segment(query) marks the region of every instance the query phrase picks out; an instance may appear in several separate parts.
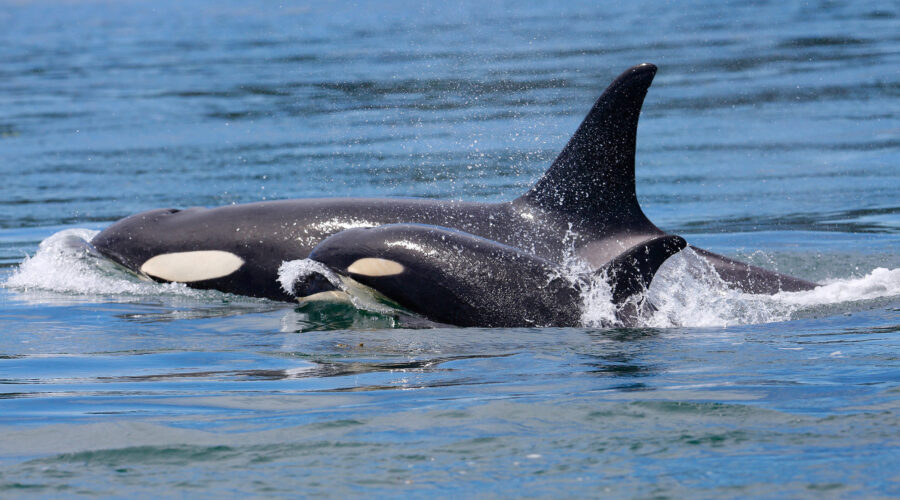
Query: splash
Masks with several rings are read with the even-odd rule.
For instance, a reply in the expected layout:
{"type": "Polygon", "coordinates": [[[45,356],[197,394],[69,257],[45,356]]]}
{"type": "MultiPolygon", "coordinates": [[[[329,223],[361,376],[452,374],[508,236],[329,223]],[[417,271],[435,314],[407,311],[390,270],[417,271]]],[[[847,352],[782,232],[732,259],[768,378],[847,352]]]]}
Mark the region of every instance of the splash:
{"type": "Polygon", "coordinates": [[[746,293],[731,287],[723,280],[708,261],[689,248],[668,259],[656,275],[649,289],[642,296],[632,299],[633,303],[617,306],[612,303],[612,292],[605,275],[591,271],[590,267],[577,256],[573,247],[563,256],[563,276],[573,282],[580,281],[584,306],[581,323],[587,327],[617,327],[623,325],[617,316],[626,308],[634,308],[637,312],[636,324],[640,327],[720,327],[788,321],[805,311],[826,305],[900,296],[900,269],[877,268],[863,277],[830,281],[812,290],[799,292],[782,292],[775,295],[759,295],[746,293]]]}
{"type": "Polygon", "coordinates": [[[309,259],[297,259],[299,260],[286,261],[281,264],[278,271],[278,280],[282,290],[289,294],[294,294],[294,284],[304,278],[314,274],[318,274],[326,278],[332,285],[341,290],[344,290],[344,284],[337,275],[326,266],[320,262],[309,259]]]}
{"type": "Polygon", "coordinates": [[[802,311],[824,305],[869,300],[878,298],[900,296],[900,269],[891,270],[879,268],[860,278],[834,280],[812,290],[797,292],[783,292],[773,295],[758,295],[745,293],[729,287],[706,260],[688,248],[668,260],[658,272],[648,292],[648,299],[655,309],[641,320],[644,325],[650,327],[723,327],[737,325],[777,322],[790,320],[802,311]]]}
{"type": "Polygon", "coordinates": [[[588,263],[579,256],[576,250],[576,244],[579,238],[578,233],[574,232],[571,223],[562,240],[564,248],[560,271],[560,276],[580,289],[584,305],[581,318],[581,324],[588,327],[607,327],[622,326],[621,322],[617,317],[618,309],[612,299],[612,288],[604,274],[597,274],[588,263]]]}
{"type": "Polygon", "coordinates": [[[322,263],[309,259],[300,259],[282,262],[278,272],[278,280],[283,290],[290,294],[294,293],[294,283],[314,274],[318,274],[324,277],[335,287],[346,294],[348,299],[356,309],[382,314],[391,314],[397,311],[390,304],[389,300],[379,294],[374,290],[348,278],[339,276],[322,263]]]}
{"type": "Polygon", "coordinates": [[[832,280],[813,290],[801,292],[782,292],[775,295],[774,299],[784,303],[803,307],[866,300],[900,295],[900,269],[876,268],[864,277],[854,279],[832,280]]]}
{"type": "Polygon", "coordinates": [[[711,264],[688,247],[666,261],[657,273],[647,295],[652,307],[641,320],[644,325],[650,327],[723,327],[741,324],[751,324],[784,321],[789,320],[795,309],[775,300],[771,296],[749,294],[732,288],[721,278],[711,264]]]}
{"type": "MultiPolygon", "coordinates": [[[[723,327],[746,324],[787,321],[806,311],[814,311],[822,306],[900,296],[900,269],[877,268],[861,277],[832,280],[813,290],[798,292],[782,292],[772,296],[747,294],[729,287],[706,260],[688,248],[668,260],[659,270],[644,298],[649,306],[640,310],[637,325],[645,327],[723,327]]],[[[42,242],[34,256],[26,258],[2,285],[26,294],[49,292],[80,296],[155,297],[166,296],[219,301],[225,294],[216,291],[196,290],[178,283],[162,284],[144,280],[96,253],[89,242],[98,232],[85,229],[70,229],[56,233],[42,242]]],[[[319,273],[347,295],[354,309],[386,316],[375,322],[382,327],[399,312],[407,314],[373,290],[336,274],[320,263],[307,259],[283,262],[277,279],[285,290],[290,290],[293,283],[312,273],[319,273]]],[[[621,327],[610,286],[602,275],[591,271],[590,266],[577,257],[573,246],[563,260],[560,276],[579,285],[583,291],[584,309],[581,323],[587,327],[621,327]]],[[[322,311],[334,312],[327,307],[322,311]]]]}
{"type": "Polygon", "coordinates": [[[26,258],[2,285],[25,293],[44,292],[84,295],[109,295],[150,296],[169,295],[199,297],[204,296],[203,292],[191,289],[182,284],[162,284],[144,280],[98,254],[89,243],[98,231],[83,229],[67,229],[54,234],[42,241],[34,256],[26,258]]]}

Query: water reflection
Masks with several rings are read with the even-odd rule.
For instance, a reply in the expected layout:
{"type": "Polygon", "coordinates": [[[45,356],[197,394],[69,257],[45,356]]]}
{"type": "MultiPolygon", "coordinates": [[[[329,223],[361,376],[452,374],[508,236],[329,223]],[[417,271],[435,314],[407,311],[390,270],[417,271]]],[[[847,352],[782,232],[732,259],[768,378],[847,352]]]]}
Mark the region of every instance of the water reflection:
{"type": "Polygon", "coordinates": [[[618,328],[606,330],[595,330],[587,332],[590,341],[589,350],[581,354],[582,362],[587,368],[586,372],[594,376],[616,379],[626,379],[619,382],[614,382],[610,389],[625,391],[653,390],[652,387],[642,382],[627,380],[638,377],[652,377],[660,375],[664,368],[650,360],[655,359],[652,355],[664,335],[672,335],[670,330],[647,328],[618,328]]]}
{"type": "MultiPolygon", "coordinates": [[[[146,312],[133,312],[115,315],[115,317],[130,322],[142,324],[164,323],[183,320],[198,320],[267,313],[285,309],[285,304],[266,301],[255,301],[250,298],[237,298],[235,302],[224,300],[219,303],[212,304],[205,302],[192,302],[177,305],[161,303],[155,304],[154,310],[146,312]]],[[[142,310],[148,305],[146,299],[141,302],[142,310]]]]}

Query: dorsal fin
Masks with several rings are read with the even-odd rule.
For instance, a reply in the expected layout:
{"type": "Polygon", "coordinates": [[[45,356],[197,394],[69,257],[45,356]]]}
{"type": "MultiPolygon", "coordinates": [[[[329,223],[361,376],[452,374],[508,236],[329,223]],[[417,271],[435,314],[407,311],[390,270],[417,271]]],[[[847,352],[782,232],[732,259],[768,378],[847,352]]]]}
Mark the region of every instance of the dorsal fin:
{"type": "Polygon", "coordinates": [[[531,190],[517,200],[544,208],[580,216],[585,223],[599,223],[603,226],[649,222],[640,210],[635,191],[635,154],[637,125],[644,98],[657,70],[653,64],[641,64],[626,70],[602,94],[561,153],[531,190]]]}
{"type": "Polygon", "coordinates": [[[613,303],[621,304],[633,296],[646,290],[660,267],[668,258],[685,248],[687,244],[683,238],[673,235],[667,235],[654,238],[634,246],[621,254],[597,271],[605,277],[612,287],[613,303]]]}

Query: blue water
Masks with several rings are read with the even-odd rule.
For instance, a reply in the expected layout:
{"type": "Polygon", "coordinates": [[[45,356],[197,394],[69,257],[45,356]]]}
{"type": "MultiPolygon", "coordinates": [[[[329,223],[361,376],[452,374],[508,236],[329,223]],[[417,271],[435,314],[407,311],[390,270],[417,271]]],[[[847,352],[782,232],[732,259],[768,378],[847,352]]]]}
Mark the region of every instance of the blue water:
{"type": "Polygon", "coordinates": [[[639,498],[816,497],[900,497],[900,49],[900,8],[890,2],[700,2],[666,4],[638,0],[620,5],[467,2],[460,4],[393,2],[354,5],[227,2],[0,2],[0,287],[0,495],[114,497],[203,496],[631,497],[639,498]],[[645,103],[638,136],[637,181],[639,199],[651,221],[696,245],[825,284],[818,291],[764,298],[720,289],[690,255],[675,257],[650,289],[661,312],[635,329],[400,329],[389,317],[345,307],[307,307],[141,282],[61,244],[68,236],[85,238],[121,217],[147,209],[319,196],[401,196],[494,201],[514,199],[536,181],[613,76],[641,61],[661,67],[645,103]]]}

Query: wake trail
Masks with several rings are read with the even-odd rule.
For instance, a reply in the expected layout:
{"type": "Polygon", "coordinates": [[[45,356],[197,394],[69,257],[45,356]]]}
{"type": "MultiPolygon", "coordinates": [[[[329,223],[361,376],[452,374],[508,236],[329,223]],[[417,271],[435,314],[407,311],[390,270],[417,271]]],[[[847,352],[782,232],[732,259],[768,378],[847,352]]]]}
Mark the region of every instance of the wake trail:
{"type": "MultiPolygon", "coordinates": [[[[835,305],[889,298],[900,298],[900,269],[875,268],[863,276],[829,280],[813,290],[765,295],[747,294],[729,287],[703,258],[688,248],[670,258],[660,269],[646,294],[646,300],[653,306],[643,309],[638,321],[640,327],[719,327],[787,321],[799,317],[801,313],[826,306],[826,312],[835,305]]],[[[193,289],[178,283],[163,284],[143,279],[94,252],[89,243],[97,231],[82,229],[68,229],[52,235],[43,241],[34,255],[26,258],[1,285],[26,296],[48,292],[76,296],[121,297],[124,301],[139,298],[177,297],[221,301],[225,295],[219,292],[193,289]]],[[[581,320],[586,327],[617,327],[616,310],[608,283],[599,277],[583,286],[584,313],[581,320]]],[[[389,314],[391,309],[363,288],[351,286],[334,275],[330,277],[349,295],[354,307],[382,314],[389,314]]],[[[285,288],[306,273],[323,271],[317,263],[305,260],[284,263],[278,278],[285,288]]],[[[562,272],[574,280],[584,276],[588,269],[584,263],[573,257],[563,261],[562,272]]]]}

